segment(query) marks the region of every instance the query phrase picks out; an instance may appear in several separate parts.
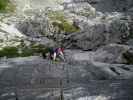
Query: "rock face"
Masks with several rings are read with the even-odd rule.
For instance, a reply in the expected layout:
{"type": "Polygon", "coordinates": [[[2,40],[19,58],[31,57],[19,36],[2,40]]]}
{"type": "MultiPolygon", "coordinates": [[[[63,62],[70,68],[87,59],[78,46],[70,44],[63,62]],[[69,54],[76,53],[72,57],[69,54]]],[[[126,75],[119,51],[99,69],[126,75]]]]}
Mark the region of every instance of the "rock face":
{"type": "Polygon", "coordinates": [[[114,0],[107,0],[109,1],[105,0],[93,0],[95,1],[91,0],[88,0],[90,4],[91,3],[96,9],[97,10],[103,12],[123,12],[127,11],[132,8],[133,2],[132,0],[116,0],[118,1],[114,0]],[[92,2],[96,1],[95,2],[95,3],[92,2]]]}
{"type": "MultiPolygon", "coordinates": [[[[127,41],[129,36],[132,29],[132,25],[129,22],[131,18],[131,16],[124,15],[126,14],[124,13],[129,11],[127,10],[130,9],[133,2],[130,0],[122,0],[124,1],[116,0],[118,1],[112,0],[108,0],[110,1],[104,0],[93,0],[95,1],[89,0],[71,0],[71,2],[67,2],[65,6],[66,7],[65,9],[71,12],[68,13],[73,13],[74,18],[74,22],[81,30],[81,32],[71,34],[69,40],[71,40],[71,46],[76,46],[74,47],[79,48],[85,50],[92,50],[97,48],[100,46],[105,45],[111,43],[123,43],[127,41]],[[86,8],[90,15],[88,15],[84,12],[86,12],[86,8]],[[81,13],[77,13],[77,11],[80,12],[81,10],[81,13]],[[95,17],[94,15],[95,12],[95,17]],[[126,4],[128,5],[125,5],[126,4]],[[93,10],[94,9],[96,10],[93,10]],[[92,16],[94,17],[91,17],[92,16]]],[[[69,42],[68,44],[70,44],[69,42]]]]}
{"type": "MultiPolygon", "coordinates": [[[[26,21],[23,22],[18,25],[17,26],[19,30],[23,33],[32,37],[39,37],[43,36],[43,35],[52,37],[62,41],[64,41],[60,43],[63,45],[65,44],[65,47],[72,48],[79,48],[83,50],[92,50],[96,49],[101,46],[112,43],[122,43],[126,42],[128,37],[129,37],[131,29],[131,24],[128,23],[128,19],[129,20],[125,14],[118,12],[113,12],[113,9],[111,13],[104,13],[100,12],[97,10],[95,10],[95,8],[89,4],[87,3],[91,1],[85,2],[80,2],[75,1],[77,2],[67,3],[66,2],[67,6],[64,4],[64,9],[69,12],[65,15],[68,16],[69,14],[69,18],[70,22],[74,22],[75,26],[79,27],[81,31],[80,32],[70,33],[64,33],[60,35],[54,35],[54,31],[49,30],[52,25],[50,25],[47,18],[44,18],[47,16],[43,15],[46,13],[40,13],[42,14],[37,13],[37,17],[36,15],[33,19],[26,21]],[[86,15],[85,11],[89,13],[86,15]],[[74,16],[74,20],[73,18],[74,16]]],[[[106,1],[100,1],[98,3],[104,2],[103,3],[106,1]]],[[[114,3],[113,1],[109,1],[109,2],[113,2],[114,3]]]]}
{"type": "Polygon", "coordinates": [[[42,44],[46,46],[51,46],[53,47],[56,43],[51,39],[46,38],[52,36],[53,36],[52,30],[50,29],[52,29],[52,25],[49,23],[49,19],[46,17],[44,12],[41,13],[43,14],[38,13],[28,19],[26,19],[23,21],[21,21],[17,24],[16,25],[17,29],[25,35],[26,35],[28,40],[32,42],[36,42],[40,44],[42,44]]]}
{"type": "Polygon", "coordinates": [[[70,2],[66,2],[68,3],[64,3],[64,10],[69,10],[69,11],[74,13],[78,15],[82,15],[88,17],[95,17],[96,12],[95,8],[90,5],[89,3],[85,2],[80,3],[70,2]]]}
{"type": "MultiPolygon", "coordinates": [[[[111,99],[118,100],[133,100],[133,84],[133,59],[132,61],[133,55],[132,39],[129,41],[127,41],[131,31],[132,33],[132,23],[129,24],[128,22],[131,16],[126,16],[123,12],[128,10],[132,4],[132,0],[84,0],[79,1],[83,1],[78,4],[79,0],[73,0],[74,8],[72,7],[65,12],[69,18],[70,22],[73,22],[76,27],[80,28],[80,32],[68,33],[63,33],[61,37],[57,34],[56,38],[63,40],[61,42],[65,47],[70,49],[64,51],[66,61],[64,62],[59,61],[55,62],[43,58],[39,56],[35,56],[19,58],[0,59],[0,100],[4,100],[8,99],[12,100],[16,99],[25,100],[77,100],[107,100],[111,99]],[[81,9],[75,9],[79,5],[81,9]],[[113,11],[120,11],[114,13],[113,11]],[[124,4],[128,2],[128,5],[124,4]],[[80,14],[78,11],[80,10],[80,14]],[[127,44],[131,44],[130,46],[127,44]]],[[[10,25],[0,24],[0,42],[8,45],[14,45],[21,42],[14,42],[14,38],[18,41],[23,37],[22,33],[24,34],[24,39],[48,46],[55,44],[55,40],[49,29],[49,23],[44,13],[37,12],[35,17],[28,18],[23,20],[18,24],[16,26],[21,32],[16,31],[10,25]],[[4,42],[9,38],[10,38],[8,42],[4,42]]],[[[24,14],[36,14],[31,10],[33,5],[37,4],[41,7],[43,7],[43,0],[23,0],[14,0],[16,1],[25,3],[27,1],[28,4],[22,9],[24,14]],[[34,2],[30,5],[29,1],[34,2]],[[37,1],[42,1],[42,5],[41,3],[37,1]]],[[[132,11],[132,9],[129,10],[132,11]]]]}
{"type": "Polygon", "coordinates": [[[133,69],[132,65],[128,66],[127,65],[115,64],[97,63],[89,62],[65,62],[60,63],[56,62],[56,63],[46,60],[43,59],[39,57],[29,57],[27,58],[20,58],[10,59],[0,62],[0,75],[1,79],[0,84],[0,99],[11,98],[16,99],[16,97],[23,100],[38,100],[42,99],[53,100],[53,99],[50,98],[54,98],[54,100],[58,100],[61,95],[63,95],[64,99],[65,100],[75,98],[77,98],[77,100],[89,98],[92,100],[97,100],[97,98],[100,98],[100,100],[108,100],[108,98],[112,98],[112,97],[118,100],[121,100],[122,98],[126,98],[126,100],[132,100],[132,88],[133,80],[132,82],[133,69]],[[121,80],[123,79],[132,79],[130,80],[121,80]],[[122,79],[120,80],[113,80],[115,79],[122,79]],[[107,79],[112,79],[110,80],[105,80],[107,79]]]}
{"type": "Polygon", "coordinates": [[[19,29],[17,30],[19,30],[24,34],[31,37],[42,37],[40,36],[47,34],[45,33],[49,33],[48,32],[49,25],[48,20],[44,14],[42,15],[40,15],[39,13],[36,15],[32,17],[34,18],[30,18],[21,22],[15,26],[19,29]]]}
{"type": "Polygon", "coordinates": [[[82,2],[80,3],[85,2],[86,2],[90,4],[95,8],[96,8],[97,11],[104,12],[123,12],[128,11],[132,8],[133,2],[132,0],[116,0],[118,1],[114,0],[107,0],[109,1],[105,0],[70,0],[73,2],[77,3],[82,2]]]}
{"type": "MultiPolygon", "coordinates": [[[[84,52],[86,51],[77,50],[71,51],[66,51],[68,52],[67,54],[72,56],[68,56],[68,59],[72,59],[78,61],[82,61],[97,62],[105,63],[114,64],[119,64],[128,63],[128,61],[131,61],[132,63],[131,57],[132,59],[132,47],[130,47],[126,45],[110,44],[107,45],[102,47],[101,47],[95,51],[88,51],[84,52]],[[130,53],[130,57],[129,55],[130,53]]],[[[130,62],[129,64],[131,64],[130,62]]]]}
{"type": "Polygon", "coordinates": [[[94,19],[90,20],[89,19],[87,20],[77,22],[79,27],[81,28],[81,32],[80,32],[70,35],[71,36],[70,39],[76,42],[72,42],[73,44],[74,45],[75,45],[80,48],[84,50],[90,50],[95,49],[100,46],[110,43],[122,43],[126,41],[126,39],[129,35],[129,25],[127,21],[124,21],[120,19],[120,16],[119,18],[115,17],[111,19],[107,19],[110,17],[105,17],[107,18],[103,21],[94,19]]]}
{"type": "MultiPolygon", "coordinates": [[[[18,58],[10,59],[4,60],[6,61],[1,62],[1,69],[7,68],[12,69],[11,71],[13,80],[15,79],[14,74],[17,74],[18,85],[25,84],[29,85],[30,84],[34,85],[34,84],[38,83],[37,79],[44,77],[44,78],[48,78],[48,77],[52,78],[56,78],[67,79],[71,81],[72,82],[78,82],[78,81],[82,83],[81,79],[82,80],[84,80],[83,83],[86,79],[88,80],[92,80],[90,79],[96,80],[100,80],[104,77],[106,79],[131,79],[133,78],[133,74],[132,69],[133,71],[132,65],[116,64],[111,64],[96,62],[92,61],[92,62],[87,61],[81,62],[80,63],[81,59],[78,63],[74,58],[72,63],[70,60],[66,62],[52,62],[48,60],[44,59],[40,58],[42,57],[37,57],[33,56],[32,57],[18,58]],[[26,75],[24,75],[25,71],[30,72],[26,75]],[[13,75],[12,71],[16,71],[19,73],[14,73],[13,75]],[[23,81],[26,77],[27,81],[23,81]],[[114,68],[115,70],[115,71],[111,69],[114,68]],[[67,76],[68,74],[69,72],[69,76],[67,76]],[[28,76],[28,77],[25,76],[29,75],[28,76]]],[[[1,74],[2,79],[6,81],[5,79],[8,79],[8,71],[4,70],[1,71],[5,71],[5,74],[1,74]]],[[[16,81],[9,81],[13,83],[16,81]]]]}
{"type": "Polygon", "coordinates": [[[16,46],[20,44],[21,43],[20,40],[26,37],[24,36],[26,35],[24,35],[15,28],[15,25],[9,25],[2,23],[0,23],[0,48],[2,48],[8,46],[16,46]]]}
{"type": "MultiPolygon", "coordinates": [[[[39,1],[33,0],[22,0],[24,1],[18,0],[10,0],[16,5],[17,9],[17,13],[21,14],[21,15],[26,13],[27,11],[39,9],[42,10],[46,8],[47,7],[52,7],[56,9],[56,8],[60,9],[62,7],[58,4],[57,0],[38,0],[39,1]]],[[[60,2],[62,2],[62,0],[58,0],[60,2]]]]}
{"type": "Polygon", "coordinates": [[[127,52],[128,50],[129,52],[131,48],[129,46],[123,45],[114,44],[111,44],[107,45],[103,47],[102,47],[96,51],[94,56],[94,60],[99,62],[114,63],[127,63],[125,57],[124,59],[123,54],[127,52]]]}

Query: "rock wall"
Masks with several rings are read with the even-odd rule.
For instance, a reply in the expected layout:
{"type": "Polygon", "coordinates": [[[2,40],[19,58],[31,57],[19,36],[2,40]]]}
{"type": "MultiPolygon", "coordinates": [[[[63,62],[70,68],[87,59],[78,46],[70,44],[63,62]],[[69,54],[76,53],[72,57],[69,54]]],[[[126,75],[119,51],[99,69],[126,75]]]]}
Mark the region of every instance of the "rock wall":
{"type": "Polygon", "coordinates": [[[87,2],[91,4],[94,8],[96,8],[97,11],[106,12],[124,12],[130,10],[131,10],[131,9],[133,5],[133,1],[131,0],[70,0],[73,2],[77,3],[82,2],[80,3],[85,2],[87,2]]]}
{"type": "MultiPolygon", "coordinates": [[[[71,35],[70,40],[74,42],[71,42],[71,43],[73,47],[75,46],[81,49],[86,50],[92,50],[97,48],[100,46],[111,43],[124,43],[129,39],[127,38],[131,36],[130,35],[132,28],[132,24],[128,22],[132,21],[131,20],[131,17],[129,13],[125,13],[125,12],[129,12],[129,10],[132,6],[133,1],[129,0],[88,0],[71,0],[71,2],[67,3],[68,6],[72,6],[72,8],[69,7],[67,10],[68,10],[75,15],[74,17],[74,21],[79,28],[80,26],[81,32],[75,33],[71,35]],[[88,11],[90,14],[92,10],[89,10],[86,8],[95,9],[96,9],[95,13],[96,15],[91,16],[87,13],[84,12],[87,12],[88,11]],[[77,13],[76,13],[77,9],[83,14],[77,13]],[[73,11],[73,12],[70,11],[74,10],[73,11]],[[88,5],[86,4],[89,3],[88,5]],[[78,6],[81,5],[83,6],[78,6]],[[81,10],[78,9],[83,9],[81,10]],[[87,11],[85,10],[87,9],[87,11]]],[[[131,14],[131,11],[130,12],[131,14]]]]}

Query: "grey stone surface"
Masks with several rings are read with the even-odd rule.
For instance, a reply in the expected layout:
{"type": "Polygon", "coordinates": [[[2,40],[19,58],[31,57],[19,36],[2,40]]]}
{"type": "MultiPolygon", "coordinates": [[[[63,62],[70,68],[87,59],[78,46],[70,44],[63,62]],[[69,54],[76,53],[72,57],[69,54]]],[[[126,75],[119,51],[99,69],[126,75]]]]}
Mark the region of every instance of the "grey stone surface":
{"type": "Polygon", "coordinates": [[[72,1],[76,1],[76,3],[82,2],[81,3],[85,2],[90,3],[94,8],[95,6],[96,10],[103,12],[117,12],[115,11],[120,12],[128,11],[128,9],[131,9],[133,5],[133,1],[131,0],[70,0],[72,1]]]}
{"type": "MultiPolygon", "coordinates": [[[[127,41],[131,31],[132,33],[132,16],[126,16],[126,14],[132,15],[132,7],[133,3],[132,0],[97,0],[92,2],[91,0],[86,0],[81,3],[76,3],[74,9],[78,6],[83,7],[83,13],[87,10],[85,10],[88,6],[88,13],[91,13],[92,16],[85,15],[83,16],[76,12],[68,12],[70,18],[72,14],[77,21],[77,25],[82,31],[74,33],[69,33],[65,34],[65,37],[61,38],[65,47],[71,48],[71,50],[65,50],[66,62],[58,61],[60,62],[54,62],[46,59],[42,59],[42,57],[33,57],[17,58],[1,60],[0,63],[0,100],[62,100],[64,96],[64,100],[133,100],[133,65],[122,64],[127,62],[122,58],[122,54],[128,50],[132,55],[132,50],[130,50],[130,46],[132,46],[132,40],[127,41]],[[119,44],[117,43],[125,43],[128,45],[119,44]],[[80,50],[92,50],[90,51],[82,51],[80,50]],[[90,2],[91,6],[86,3],[90,2]],[[110,44],[114,42],[116,44],[110,44]],[[77,50],[72,50],[72,48],[75,49],[77,50]],[[96,7],[96,12],[94,11],[96,7]],[[131,21],[129,24],[129,20],[131,21]]],[[[48,21],[45,16],[42,15],[46,13],[41,13],[39,16],[37,12],[37,16],[35,18],[22,21],[22,23],[17,24],[17,28],[26,35],[28,40],[38,42],[47,46],[55,44],[53,40],[43,36],[51,36],[54,34],[42,34],[48,32],[47,27],[49,25],[48,21]]],[[[34,10],[32,13],[30,8],[25,8],[24,13],[30,14],[30,13],[34,14],[34,10]]],[[[67,18],[71,21],[75,21],[74,20],[67,18]]],[[[72,7],[70,10],[74,8],[72,7]]],[[[28,18],[28,14],[26,17],[28,18]]]]}
{"type": "Polygon", "coordinates": [[[0,100],[4,100],[8,99],[15,100],[16,95],[17,96],[19,100],[40,100],[44,99],[49,100],[58,100],[61,94],[61,90],[63,93],[64,100],[73,99],[80,100],[87,98],[93,100],[97,100],[97,98],[99,98],[98,100],[124,100],[122,99],[131,100],[133,98],[131,94],[133,93],[132,80],[121,80],[124,79],[132,79],[133,77],[132,70],[133,72],[132,66],[123,65],[119,64],[111,64],[87,62],[81,61],[83,62],[76,62],[76,61],[64,63],[65,62],[54,62],[43,59],[39,57],[29,57],[27,58],[8,59],[4,65],[8,66],[3,68],[1,63],[0,68],[0,100]],[[126,68],[130,68],[127,71],[126,68]]]}
{"type": "MultiPolygon", "coordinates": [[[[114,14],[115,15],[109,16],[109,15],[105,17],[104,21],[102,21],[98,19],[87,19],[89,20],[84,19],[84,21],[76,20],[78,21],[80,21],[76,24],[80,27],[81,31],[71,35],[72,34],[68,34],[70,35],[70,39],[72,42],[70,43],[74,45],[71,46],[75,46],[81,49],[86,50],[92,50],[98,48],[100,46],[105,45],[111,43],[121,43],[125,42],[129,35],[129,25],[127,21],[125,21],[121,20],[122,15],[117,14],[119,15],[118,16],[114,14]]],[[[80,17],[79,18],[80,20],[80,17]]]]}

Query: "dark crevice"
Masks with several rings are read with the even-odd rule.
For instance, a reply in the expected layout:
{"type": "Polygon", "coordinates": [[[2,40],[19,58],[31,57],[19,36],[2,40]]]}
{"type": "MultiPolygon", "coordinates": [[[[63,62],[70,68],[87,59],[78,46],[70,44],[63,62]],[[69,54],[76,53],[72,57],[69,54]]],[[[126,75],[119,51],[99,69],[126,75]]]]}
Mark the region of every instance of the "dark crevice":
{"type": "Polygon", "coordinates": [[[120,75],[120,74],[114,67],[110,67],[111,71],[112,71],[118,75],[120,75]]]}
{"type": "Polygon", "coordinates": [[[130,68],[123,66],[119,67],[127,71],[130,71],[130,68]]]}

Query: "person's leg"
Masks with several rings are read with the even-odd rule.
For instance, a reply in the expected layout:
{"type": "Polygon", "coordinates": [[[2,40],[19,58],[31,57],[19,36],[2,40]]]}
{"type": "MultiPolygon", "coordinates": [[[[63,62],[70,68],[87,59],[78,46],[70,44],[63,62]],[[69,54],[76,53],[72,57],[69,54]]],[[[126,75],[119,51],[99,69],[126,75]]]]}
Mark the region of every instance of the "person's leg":
{"type": "Polygon", "coordinates": [[[44,52],[42,52],[42,55],[43,59],[46,59],[46,53],[44,52]]]}
{"type": "Polygon", "coordinates": [[[56,60],[56,56],[57,56],[56,52],[54,52],[53,57],[54,62],[56,60]]]}
{"type": "Polygon", "coordinates": [[[54,57],[54,52],[53,48],[51,48],[49,49],[50,55],[49,59],[50,58],[52,61],[54,57]]]}
{"type": "Polygon", "coordinates": [[[64,55],[62,51],[60,51],[59,54],[64,57],[64,55]]]}

